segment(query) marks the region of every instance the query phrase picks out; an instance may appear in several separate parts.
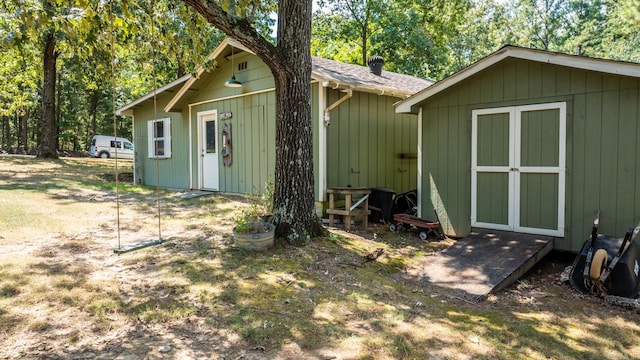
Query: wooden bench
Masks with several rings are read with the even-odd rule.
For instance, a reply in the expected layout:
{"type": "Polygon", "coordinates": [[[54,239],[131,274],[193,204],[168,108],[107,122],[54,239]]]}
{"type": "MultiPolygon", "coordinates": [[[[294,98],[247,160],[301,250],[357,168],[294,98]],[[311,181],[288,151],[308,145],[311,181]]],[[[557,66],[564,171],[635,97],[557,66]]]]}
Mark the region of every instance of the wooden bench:
{"type": "Polygon", "coordinates": [[[334,215],[344,215],[345,229],[350,230],[352,216],[364,215],[364,227],[367,228],[368,224],[368,216],[371,212],[368,206],[368,200],[371,189],[366,188],[339,187],[341,188],[328,188],[327,192],[329,195],[329,207],[326,211],[329,216],[329,225],[334,226],[334,215]],[[345,202],[344,209],[336,209],[336,194],[345,196],[345,202]],[[354,204],[352,204],[352,195],[364,195],[354,204]],[[361,209],[357,207],[362,206],[361,209]]]}

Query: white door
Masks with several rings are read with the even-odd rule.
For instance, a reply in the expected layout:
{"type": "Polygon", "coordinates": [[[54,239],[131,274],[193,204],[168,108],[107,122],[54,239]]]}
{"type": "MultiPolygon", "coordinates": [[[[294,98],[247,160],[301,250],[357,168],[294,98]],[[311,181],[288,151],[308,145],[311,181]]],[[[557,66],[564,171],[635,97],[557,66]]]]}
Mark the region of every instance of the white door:
{"type": "Polygon", "coordinates": [[[565,172],[566,144],[566,103],[549,103],[544,104],[476,110],[472,111],[472,154],[471,225],[477,227],[553,236],[564,236],[565,172]]]}
{"type": "Polygon", "coordinates": [[[199,140],[200,164],[199,168],[200,180],[200,188],[204,190],[210,190],[219,191],[219,168],[218,145],[217,137],[218,131],[217,112],[216,110],[198,114],[199,122],[199,140]]]}

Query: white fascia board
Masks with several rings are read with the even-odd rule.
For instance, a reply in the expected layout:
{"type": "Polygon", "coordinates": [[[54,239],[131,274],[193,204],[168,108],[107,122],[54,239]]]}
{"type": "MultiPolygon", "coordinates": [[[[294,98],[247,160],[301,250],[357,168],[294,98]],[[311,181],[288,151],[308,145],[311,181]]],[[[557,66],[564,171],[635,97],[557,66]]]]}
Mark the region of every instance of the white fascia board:
{"type": "Polygon", "coordinates": [[[412,107],[417,104],[446,89],[491,66],[507,57],[507,53],[506,49],[501,50],[496,53],[473,64],[466,68],[430,86],[397,104],[396,109],[396,113],[415,113],[412,107]]]}
{"type": "Polygon", "coordinates": [[[366,93],[370,93],[378,95],[385,95],[400,98],[405,98],[411,95],[411,93],[406,91],[400,90],[396,88],[369,86],[345,82],[338,82],[338,80],[324,77],[312,72],[312,80],[317,81],[324,87],[336,90],[341,90],[352,89],[350,90],[366,93]]]}
{"type": "MultiPolygon", "coordinates": [[[[166,112],[171,112],[172,109],[176,104],[184,95],[199,78],[202,73],[206,70],[204,66],[200,66],[196,71],[194,76],[191,77],[168,103],[163,110],[166,112]]],[[[232,46],[235,48],[237,48],[249,53],[255,54],[237,41],[233,39],[229,38],[225,38],[211,53],[206,59],[205,63],[216,59],[220,57],[223,52],[228,46],[232,46]]]]}
{"type": "Polygon", "coordinates": [[[523,59],[539,62],[585,70],[606,73],[616,75],[640,78],[640,64],[612,60],[591,58],[587,57],[557,53],[542,50],[522,48],[507,46],[484,58],[466,68],[398,103],[396,107],[396,112],[401,113],[415,113],[417,110],[413,107],[421,102],[499,62],[508,57],[523,59]]]}
{"type": "Polygon", "coordinates": [[[516,58],[527,59],[539,62],[575,68],[585,70],[611,74],[616,75],[640,78],[640,64],[613,60],[593,58],[581,56],[550,52],[538,50],[532,50],[521,48],[514,48],[510,50],[509,56],[516,58]]]}
{"type": "Polygon", "coordinates": [[[161,93],[179,84],[188,80],[191,76],[191,74],[187,74],[180,78],[160,88],[159,88],[128,104],[119,109],[116,110],[116,114],[119,115],[130,116],[134,114],[132,108],[137,105],[149,99],[153,98],[153,96],[161,93]]]}

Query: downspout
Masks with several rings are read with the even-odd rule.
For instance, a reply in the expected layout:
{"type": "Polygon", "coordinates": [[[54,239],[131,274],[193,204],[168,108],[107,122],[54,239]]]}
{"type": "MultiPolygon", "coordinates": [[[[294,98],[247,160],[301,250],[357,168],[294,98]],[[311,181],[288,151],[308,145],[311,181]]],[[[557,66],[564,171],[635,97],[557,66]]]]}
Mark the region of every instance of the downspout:
{"type": "Polygon", "coordinates": [[[423,112],[421,106],[418,115],[418,134],[417,145],[418,149],[417,158],[417,216],[422,218],[422,209],[423,179],[423,136],[422,138],[423,130],[423,112]]]}
{"type": "MultiPolygon", "coordinates": [[[[326,191],[326,148],[327,150],[326,141],[327,134],[326,126],[323,120],[319,118],[318,125],[318,192],[316,195],[316,201],[323,202],[327,199],[325,197],[326,191]]],[[[326,87],[322,86],[318,86],[318,114],[324,114],[326,109],[326,87]]]]}
{"type": "Polygon", "coordinates": [[[348,88],[347,90],[346,88],[346,94],[328,107],[324,110],[324,123],[326,127],[330,126],[330,112],[344,102],[350,99],[353,95],[352,89],[348,88]]]}
{"type": "Polygon", "coordinates": [[[192,144],[193,146],[192,133],[192,106],[190,103],[188,106],[188,121],[189,127],[188,125],[189,137],[188,135],[189,141],[189,147],[188,145],[189,153],[189,186],[190,190],[194,190],[193,183],[193,161],[192,163],[193,155],[193,149],[192,144]]]}
{"type": "MultiPolygon", "coordinates": [[[[138,185],[138,171],[137,167],[140,166],[139,156],[135,156],[137,151],[135,147],[134,149],[133,166],[133,183],[134,185],[138,185]]],[[[132,127],[132,140],[135,145],[135,115],[131,115],[132,127]]]]}
{"type": "MultiPolygon", "coordinates": [[[[330,126],[330,112],[346,101],[350,99],[353,95],[352,89],[348,88],[345,95],[329,106],[322,111],[323,115],[323,120],[319,125],[319,172],[318,177],[319,181],[318,192],[319,190],[318,199],[321,201],[326,201],[327,179],[327,127],[330,126]]],[[[329,86],[328,82],[324,82],[322,88],[319,92],[319,101],[321,110],[325,103],[326,95],[326,88],[329,86]]]]}

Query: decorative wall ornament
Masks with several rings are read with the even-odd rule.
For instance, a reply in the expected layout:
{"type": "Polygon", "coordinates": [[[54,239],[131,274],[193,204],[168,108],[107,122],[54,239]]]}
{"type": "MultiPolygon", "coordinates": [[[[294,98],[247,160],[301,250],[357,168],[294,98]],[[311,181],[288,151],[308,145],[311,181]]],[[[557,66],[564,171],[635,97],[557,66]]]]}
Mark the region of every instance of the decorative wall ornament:
{"type": "Polygon", "coordinates": [[[232,152],[231,129],[231,123],[225,123],[222,128],[222,152],[223,162],[224,166],[231,166],[232,162],[232,152]]]}

